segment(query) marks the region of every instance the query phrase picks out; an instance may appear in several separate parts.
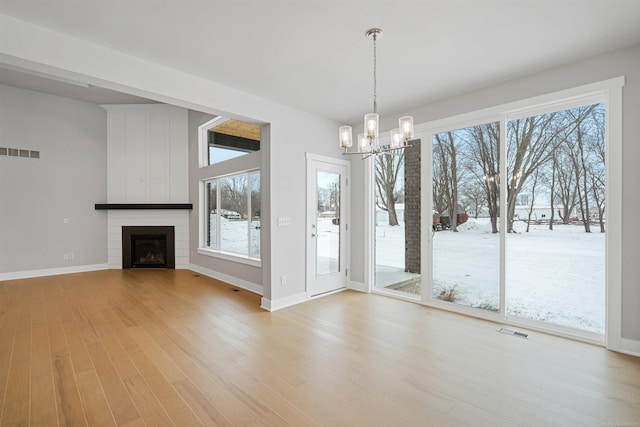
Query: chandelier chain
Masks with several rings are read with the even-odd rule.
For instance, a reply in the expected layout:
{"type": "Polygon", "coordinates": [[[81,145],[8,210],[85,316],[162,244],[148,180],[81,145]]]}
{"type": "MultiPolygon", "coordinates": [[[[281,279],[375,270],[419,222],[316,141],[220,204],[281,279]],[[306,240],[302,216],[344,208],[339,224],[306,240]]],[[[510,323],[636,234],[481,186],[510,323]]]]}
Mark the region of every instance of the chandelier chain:
{"type": "Polygon", "coordinates": [[[373,37],[373,96],[373,112],[377,114],[377,49],[376,44],[377,34],[374,34],[373,37]]]}

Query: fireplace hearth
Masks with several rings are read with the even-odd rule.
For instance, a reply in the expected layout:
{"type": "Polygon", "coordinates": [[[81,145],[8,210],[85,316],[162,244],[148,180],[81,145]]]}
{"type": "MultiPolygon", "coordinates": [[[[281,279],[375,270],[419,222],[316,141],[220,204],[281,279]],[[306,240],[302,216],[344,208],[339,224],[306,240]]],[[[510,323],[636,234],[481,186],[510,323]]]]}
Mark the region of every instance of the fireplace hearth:
{"type": "Polygon", "coordinates": [[[140,268],[167,268],[171,269],[175,268],[175,234],[173,226],[122,226],[122,241],[123,269],[140,268]]]}

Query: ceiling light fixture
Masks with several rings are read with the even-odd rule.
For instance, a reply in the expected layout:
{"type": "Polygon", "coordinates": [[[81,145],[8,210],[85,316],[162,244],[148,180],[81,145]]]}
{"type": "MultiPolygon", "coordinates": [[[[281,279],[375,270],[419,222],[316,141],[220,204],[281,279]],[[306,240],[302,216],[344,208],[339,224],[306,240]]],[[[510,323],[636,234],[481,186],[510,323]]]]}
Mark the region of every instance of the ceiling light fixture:
{"type": "Polygon", "coordinates": [[[377,39],[382,37],[383,33],[381,29],[377,28],[373,28],[368,30],[365,34],[368,39],[373,40],[373,113],[366,114],[364,117],[364,133],[358,135],[357,146],[357,151],[349,151],[353,144],[352,126],[341,126],[339,129],[340,146],[343,150],[343,155],[352,154],[362,154],[364,158],[383,153],[391,153],[409,146],[408,143],[414,136],[413,122],[413,116],[404,116],[399,118],[399,127],[390,131],[390,143],[383,146],[379,145],[379,116],[377,112],[377,58],[376,43],[377,39]]]}

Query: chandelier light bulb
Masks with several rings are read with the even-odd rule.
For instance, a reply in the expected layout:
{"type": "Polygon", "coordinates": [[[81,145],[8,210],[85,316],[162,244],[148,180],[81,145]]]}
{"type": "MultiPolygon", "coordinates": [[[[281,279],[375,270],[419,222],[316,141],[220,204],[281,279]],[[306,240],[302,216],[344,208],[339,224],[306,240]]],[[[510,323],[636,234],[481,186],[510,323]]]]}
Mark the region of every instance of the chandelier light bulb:
{"type": "Polygon", "coordinates": [[[395,128],[397,129],[393,129],[390,131],[391,139],[391,147],[393,148],[397,148],[401,147],[402,143],[402,137],[401,132],[399,128],[395,128]]]}
{"type": "Polygon", "coordinates": [[[350,148],[352,145],[352,127],[350,126],[343,126],[339,128],[340,147],[345,148],[350,148]]]}
{"type": "Polygon", "coordinates": [[[374,113],[370,113],[365,115],[364,120],[365,132],[367,136],[371,138],[375,138],[378,136],[379,122],[379,118],[378,114],[374,113]]]}
{"type": "Polygon", "coordinates": [[[410,140],[414,137],[413,120],[413,116],[404,116],[399,119],[399,126],[402,132],[402,136],[406,141],[410,140]]]}

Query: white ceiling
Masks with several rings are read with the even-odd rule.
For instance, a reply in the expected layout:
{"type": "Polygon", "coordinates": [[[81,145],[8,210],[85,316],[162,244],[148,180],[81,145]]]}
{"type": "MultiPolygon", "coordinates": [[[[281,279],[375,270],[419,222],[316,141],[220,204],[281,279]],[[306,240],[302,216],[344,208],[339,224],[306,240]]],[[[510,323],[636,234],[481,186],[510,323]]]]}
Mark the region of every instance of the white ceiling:
{"type": "Polygon", "coordinates": [[[384,115],[494,84],[504,80],[556,67],[602,53],[640,43],[640,0],[438,0],[410,1],[288,0],[0,0],[0,12],[39,25],[308,111],[346,123],[360,122],[362,114],[372,109],[372,44],[363,34],[371,27],[381,27],[385,34],[378,42],[378,111],[384,115]]]}

